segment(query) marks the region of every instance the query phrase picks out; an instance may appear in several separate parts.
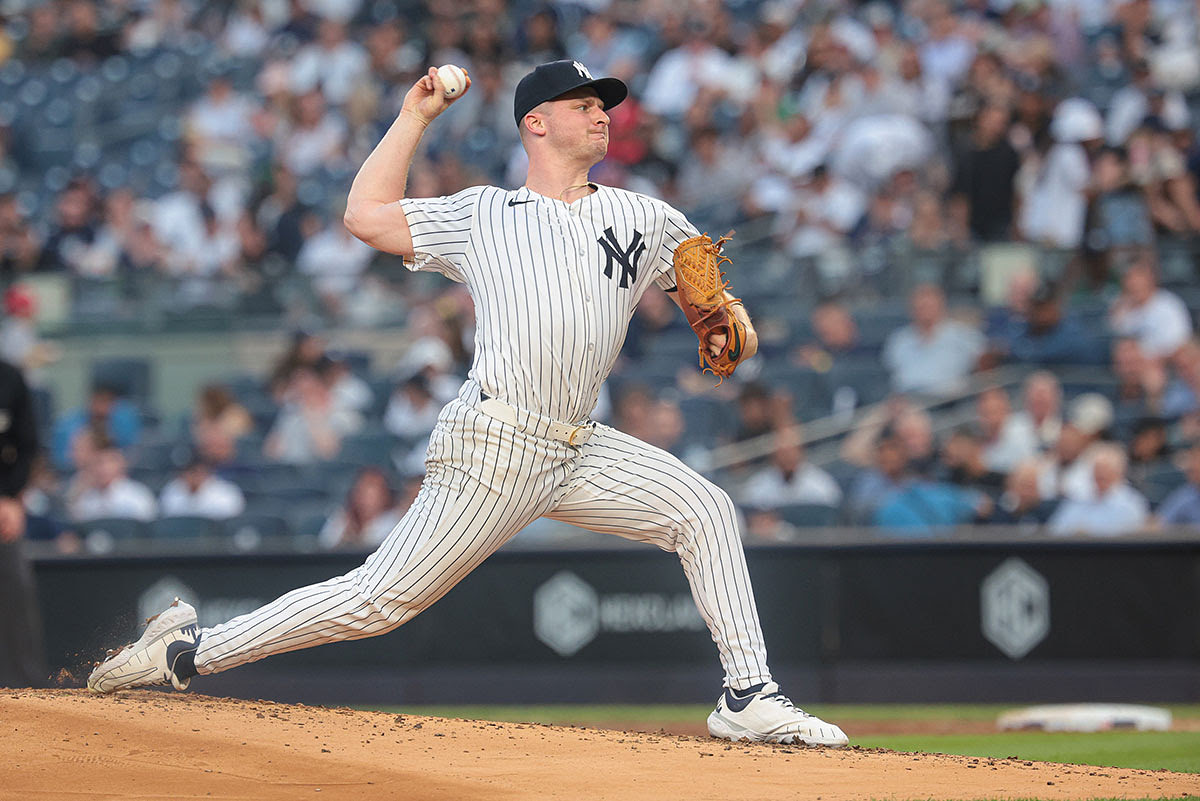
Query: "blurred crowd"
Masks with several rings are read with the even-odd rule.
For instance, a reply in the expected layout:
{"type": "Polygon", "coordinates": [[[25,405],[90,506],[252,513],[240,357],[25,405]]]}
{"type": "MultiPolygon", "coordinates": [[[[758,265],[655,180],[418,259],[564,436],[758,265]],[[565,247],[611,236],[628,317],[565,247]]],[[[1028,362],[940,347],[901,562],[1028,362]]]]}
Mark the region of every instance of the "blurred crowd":
{"type": "MultiPolygon", "coordinates": [[[[0,75],[14,96],[0,107],[0,266],[7,278],[47,270],[134,287],[138,275],[169,278],[171,304],[284,311],[294,299],[277,290],[289,275],[305,279],[320,315],[343,321],[395,320],[404,291],[372,268],[373,253],[344,232],[339,220],[349,178],[395,116],[404,93],[429,64],[459,63],[473,75],[473,90],[444,116],[410,174],[413,196],[448,194],[475,183],[520,184],[525,166],[510,112],[514,82],[536,62],[568,56],[628,82],[634,92],[613,114],[610,152],[595,179],[664,197],[713,230],[749,218],[762,220],[780,259],[812,262],[825,290],[845,292],[920,255],[924,264],[959,261],[973,244],[1022,241],[1105,259],[1114,250],[1153,245],[1159,236],[1189,237],[1200,229],[1192,100],[1200,80],[1196,6],[1170,0],[998,0],[875,2],[591,2],[246,0],[234,3],[61,0],[11,0],[0,13],[0,75]],[[67,164],[43,171],[38,156],[55,121],[37,113],[58,85],[68,108],[116,92],[115,110],[157,110],[148,141],[105,141],[104,131],[129,135],[128,126],[68,127],[67,164]],[[179,86],[179,91],[140,97],[139,79],[179,86]],[[71,81],[96,75],[105,79],[86,93],[71,81]]],[[[1078,277],[1102,281],[1111,270],[1093,265],[1078,277]]]]}
{"type": "Polygon", "coordinates": [[[85,407],[54,419],[51,453],[35,474],[41,507],[56,519],[276,516],[332,545],[375,541],[415,493],[423,439],[470,362],[472,313],[463,288],[411,276],[346,233],[341,210],[351,176],[397,113],[404,93],[429,64],[457,63],[470,70],[473,89],[436,122],[410,174],[410,196],[444,195],[476,183],[518,186],[525,166],[510,111],[513,85],[534,64],[567,56],[630,84],[631,98],[612,111],[610,156],[593,171],[595,180],[665,198],[710,232],[745,226],[747,242],[732,279],[762,328],[763,353],[716,393],[689,366],[695,339],[664,295],[648,294],[634,318],[625,351],[596,415],[701,467],[713,447],[776,432],[779,446],[770,459],[717,466],[746,511],[748,537],[784,541],[806,526],[853,523],[912,533],[965,522],[1010,522],[1058,533],[1107,532],[1198,521],[1190,444],[1200,433],[1200,346],[1193,340],[1194,236],[1200,229],[1200,149],[1195,138],[1200,62],[1197,6],[1173,0],[907,0],[903,2],[590,0],[538,3],[497,0],[241,0],[237,2],[9,0],[0,9],[0,103],[0,279],[8,286],[3,356],[36,374],[56,354],[34,336],[22,280],[48,274],[70,278],[72,314],[107,318],[195,308],[274,316],[278,324],[391,325],[413,344],[406,364],[371,371],[304,333],[268,375],[204,389],[192,419],[178,431],[145,421],[147,399],[99,383],[85,407]],[[799,423],[887,400],[826,465],[809,464],[799,423]],[[968,423],[925,411],[928,400],[959,391],[977,371],[1004,365],[1025,368],[1026,383],[978,393],[968,423]],[[282,489],[307,486],[325,502],[319,515],[282,489]],[[1089,381],[1067,382],[1055,375],[1069,366],[1089,366],[1089,381]]]}
{"type": "MultiPolygon", "coordinates": [[[[1121,289],[1099,322],[1087,327],[1062,310],[1063,299],[1051,285],[1015,281],[1011,306],[993,309],[988,322],[952,317],[939,286],[920,284],[910,294],[907,315],[876,342],[863,337],[850,307],[828,300],[813,313],[813,336],[775,364],[802,382],[771,382],[771,369],[715,388],[689,364],[669,363],[674,380],[651,380],[631,354],[605,387],[592,417],[632,434],[711,474],[732,494],[743,514],[748,542],[799,542],[813,527],[874,527],[888,536],[927,536],[965,525],[1004,524],[1037,535],[1117,535],[1200,523],[1200,353],[1188,309],[1173,291],[1158,286],[1153,261],[1146,255],[1125,267],[1121,289]],[[820,443],[834,457],[810,462],[804,419],[837,419],[838,396],[877,393],[846,436],[820,443]],[[980,369],[1020,351],[1021,378],[1004,385],[980,382],[980,369]],[[856,383],[855,364],[872,368],[856,383]]],[[[250,375],[204,386],[179,430],[149,426],[135,390],[98,381],[84,406],[56,418],[46,458],[36,465],[25,505],[43,523],[36,533],[69,551],[83,546],[96,521],[137,520],[169,537],[172,517],[230,521],[233,530],[279,520],[262,533],[303,533],[329,548],[374,546],[391,530],[420,490],[424,451],[442,405],[454,396],[469,364],[470,306],[464,301],[457,316],[431,320],[397,365],[373,372],[369,354],[335,350],[318,334],[298,330],[265,376],[250,375]]],[[[686,324],[672,320],[654,333],[639,325],[633,345],[652,348],[674,329],[695,346],[686,324]]]]}

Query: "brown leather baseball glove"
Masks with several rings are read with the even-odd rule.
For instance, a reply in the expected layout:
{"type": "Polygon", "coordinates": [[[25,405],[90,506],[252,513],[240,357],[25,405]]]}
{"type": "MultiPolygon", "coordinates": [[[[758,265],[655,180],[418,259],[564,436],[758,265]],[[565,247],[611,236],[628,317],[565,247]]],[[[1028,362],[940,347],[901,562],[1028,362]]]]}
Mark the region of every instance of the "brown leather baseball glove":
{"type": "Polygon", "coordinates": [[[673,263],[680,304],[689,322],[699,339],[699,360],[703,372],[710,372],[719,377],[718,385],[731,374],[744,356],[747,333],[744,326],[732,312],[729,306],[741,300],[729,297],[725,291],[728,285],[721,270],[722,265],[731,261],[722,254],[722,246],[730,237],[722,237],[714,243],[706,233],[681,242],[674,251],[673,263]],[[724,335],[724,342],[712,340],[718,335],[724,335]]]}

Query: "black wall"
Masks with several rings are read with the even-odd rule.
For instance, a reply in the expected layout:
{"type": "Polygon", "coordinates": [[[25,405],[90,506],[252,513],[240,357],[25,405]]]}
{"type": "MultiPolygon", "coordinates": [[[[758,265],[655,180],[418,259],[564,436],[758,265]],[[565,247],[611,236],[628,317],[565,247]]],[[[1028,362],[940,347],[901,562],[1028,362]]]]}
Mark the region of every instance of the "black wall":
{"type": "MultiPolygon", "coordinates": [[[[806,546],[751,549],[748,558],[773,670],[794,697],[808,701],[1040,701],[1071,700],[1190,701],[1200,700],[1200,542],[1089,541],[806,546]],[[1002,564],[1005,570],[989,584],[992,641],[983,632],[984,585],[1002,564]]],[[[716,650],[695,611],[677,558],[651,549],[620,549],[599,551],[501,551],[419,618],[389,635],[283,655],[195,683],[202,692],[318,702],[414,702],[697,701],[714,699],[722,680],[716,650]],[[534,609],[538,602],[545,635],[539,640],[534,609]]],[[[357,555],[282,554],[135,558],[42,558],[36,564],[51,666],[81,673],[107,648],[136,637],[138,618],[159,611],[177,592],[198,606],[202,625],[211,625],[294,588],[345,572],[362,561],[357,555]]]]}

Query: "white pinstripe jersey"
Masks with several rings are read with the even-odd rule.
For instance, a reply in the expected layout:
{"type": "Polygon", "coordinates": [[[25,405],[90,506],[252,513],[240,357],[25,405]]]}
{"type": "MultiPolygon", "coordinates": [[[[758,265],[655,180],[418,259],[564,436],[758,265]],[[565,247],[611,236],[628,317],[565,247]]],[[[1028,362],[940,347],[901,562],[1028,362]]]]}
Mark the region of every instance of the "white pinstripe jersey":
{"type": "Polygon", "coordinates": [[[467,285],[474,299],[477,319],[474,359],[470,374],[488,394],[517,407],[565,422],[583,421],[594,406],[602,383],[616,360],[637,302],[652,281],[665,289],[673,288],[672,257],[676,244],[698,233],[682,214],[664,202],[637,193],[594,184],[596,191],[570,204],[522,188],[512,192],[495,187],[473,187],[447,197],[402,200],[416,256],[409,269],[436,271],[467,285]]]}

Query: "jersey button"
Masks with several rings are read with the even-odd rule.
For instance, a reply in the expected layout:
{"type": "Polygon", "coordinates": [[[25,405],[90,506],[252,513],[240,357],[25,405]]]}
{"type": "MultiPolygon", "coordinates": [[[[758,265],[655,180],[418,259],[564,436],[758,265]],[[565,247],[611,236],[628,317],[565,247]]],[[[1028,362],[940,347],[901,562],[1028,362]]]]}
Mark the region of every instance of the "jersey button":
{"type": "Polygon", "coordinates": [[[595,344],[593,343],[589,343],[587,347],[588,352],[589,351],[594,351],[595,349],[595,344]]]}

